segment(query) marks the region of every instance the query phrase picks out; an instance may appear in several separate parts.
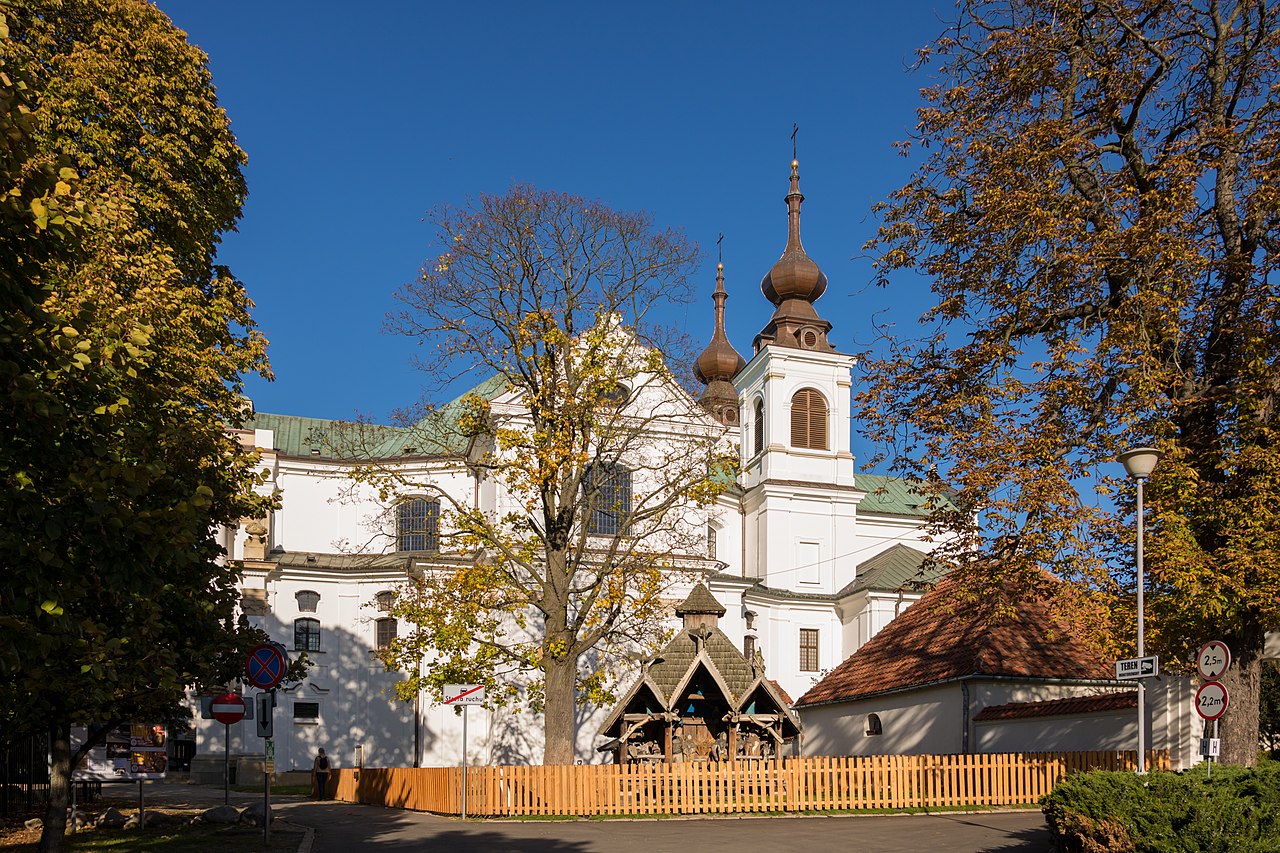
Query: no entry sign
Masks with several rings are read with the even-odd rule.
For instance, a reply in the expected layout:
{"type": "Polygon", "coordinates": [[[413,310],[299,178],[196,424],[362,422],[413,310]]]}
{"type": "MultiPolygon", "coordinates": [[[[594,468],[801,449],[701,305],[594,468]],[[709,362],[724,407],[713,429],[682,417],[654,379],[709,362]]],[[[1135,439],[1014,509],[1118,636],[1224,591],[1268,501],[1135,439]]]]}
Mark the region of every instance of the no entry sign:
{"type": "Polygon", "coordinates": [[[252,650],[247,658],[245,670],[246,676],[252,685],[265,690],[273,689],[284,677],[287,665],[284,655],[276,645],[264,643],[252,650]]]}
{"type": "Polygon", "coordinates": [[[231,725],[239,722],[245,717],[245,705],[239,694],[227,693],[214,697],[211,707],[211,714],[216,721],[231,725]]]}

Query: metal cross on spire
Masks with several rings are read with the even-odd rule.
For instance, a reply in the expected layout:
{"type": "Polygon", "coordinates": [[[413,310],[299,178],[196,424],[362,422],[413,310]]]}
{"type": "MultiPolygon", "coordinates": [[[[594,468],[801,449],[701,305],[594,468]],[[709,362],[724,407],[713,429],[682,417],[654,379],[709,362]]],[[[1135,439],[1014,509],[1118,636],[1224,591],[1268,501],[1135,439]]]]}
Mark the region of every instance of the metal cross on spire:
{"type": "Polygon", "coordinates": [[[721,232],[718,237],[717,241],[718,257],[718,262],[722,263],[723,259],[722,244],[724,237],[723,233],[721,232]]]}
{"type": "Polygon", "coordinates": [[[793,123],[793,131],[791,135],[791,139],[793,144],[793,160],[797,160],[797,145],[798,123],[793,123]]]}

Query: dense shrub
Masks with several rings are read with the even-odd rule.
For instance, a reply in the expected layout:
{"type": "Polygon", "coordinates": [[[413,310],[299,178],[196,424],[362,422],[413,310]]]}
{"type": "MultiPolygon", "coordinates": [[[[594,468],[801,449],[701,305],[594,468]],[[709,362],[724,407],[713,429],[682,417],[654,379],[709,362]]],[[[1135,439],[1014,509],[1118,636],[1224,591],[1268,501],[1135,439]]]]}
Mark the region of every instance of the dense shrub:
{"type": "Polygon", "coordinates": [[[1204,766],[1181,773],[1154,772],[1145,777],[1133,773],[1097,771],[1070,776],[1040,802],[1059,851],[1063,853],[1176,853],[1280,853],[1280,763],[1268,762],[1253,769],[1217,766],[1210,779],[1204,766]]]}

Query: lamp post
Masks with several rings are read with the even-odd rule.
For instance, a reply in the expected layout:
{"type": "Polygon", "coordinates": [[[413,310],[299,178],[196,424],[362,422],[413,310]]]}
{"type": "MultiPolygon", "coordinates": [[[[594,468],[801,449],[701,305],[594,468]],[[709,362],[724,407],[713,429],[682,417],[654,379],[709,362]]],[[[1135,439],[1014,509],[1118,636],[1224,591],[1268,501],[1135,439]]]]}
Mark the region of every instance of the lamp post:
{"type": "MultiPolygon", "coordinates": [[[[1148,447],[1140,447],[1121,454],[1119,458],[1129,477],[1136,482],[1136,505],[1137,527],[1136,550],[1137,590],[1137,658],[1145,657],[1144,634],[1144,509],[1143,490],[1144,484],[1154,469],[1161,455],[1161,451],[1148,447]]],[[[1138,773],[1143,774],[1147,773],[1145,717],[1145,682],[1138,678],[1137,724],[1138,773]]]]}

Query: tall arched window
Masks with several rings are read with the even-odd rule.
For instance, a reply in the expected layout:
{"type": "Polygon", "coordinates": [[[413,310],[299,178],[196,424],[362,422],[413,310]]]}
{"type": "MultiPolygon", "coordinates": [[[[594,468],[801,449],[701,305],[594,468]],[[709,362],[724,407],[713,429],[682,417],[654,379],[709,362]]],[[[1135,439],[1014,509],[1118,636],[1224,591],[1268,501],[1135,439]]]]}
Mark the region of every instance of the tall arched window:
{"type": "Polygon", "coordinates": [[[757,398],[754,404],[753,439],[752,455],[762,452],[764,448],[765,424],[765,406],[762,398],[757,398]]]}
{"type": "Polygon", "coordinates": [[[793,447],[826,450],[828,445],[827,432],[828,411],[825,399],[814,389],[802,389],[793,396],[791,406],[791,442],[793,447]]]}
{"type": "Polygon", "coordinates": [[[632,493],[631,472],[623,466],[613,463],[599,462],[588,470],[583,487],[587,499],[588,521],[588,535],[611,536],[623,534],[628,527],[632,506],[632,493]]]}
{"type": "Polygon", "coordinates": [[[379,649],[387,648],[396,639],[398,631],[397,619],[390,617],[385,617],[376,620],[375,627],[375,647],[379,649]]]}
{"type": "Polygon", "coordinates": [[[440,501],[414,498],[400,503],[396,508],[397,551],[435,551],[439,549],[439,529],[440,501]]]}
{"type": "Polygon", "coordinates": [[[294,621],[294,649],[301,651],[320,651],[320,624],[317,619],[307,618],[299,618],[294,621]]]}

